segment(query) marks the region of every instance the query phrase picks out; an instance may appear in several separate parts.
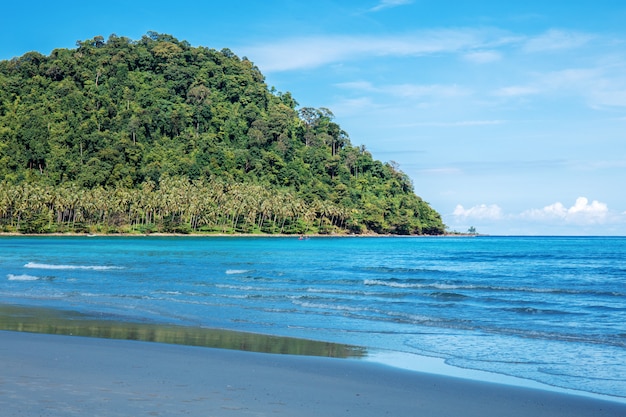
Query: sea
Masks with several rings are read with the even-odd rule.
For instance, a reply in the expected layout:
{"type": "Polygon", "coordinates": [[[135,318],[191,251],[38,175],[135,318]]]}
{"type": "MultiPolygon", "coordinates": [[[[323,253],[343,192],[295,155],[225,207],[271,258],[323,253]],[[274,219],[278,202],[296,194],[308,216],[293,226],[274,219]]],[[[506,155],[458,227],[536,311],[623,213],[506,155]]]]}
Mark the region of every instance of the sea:
{"type": "Polygon", "coordinates": [[[0,304],[73,311],[126,322],[145,322],[230,330],[354,345],[366,349],[365,359],[416,370],[488,376],[539,386],[626,401],[626,237],[316,237],[120,236],[0,236],[0,304]]]}

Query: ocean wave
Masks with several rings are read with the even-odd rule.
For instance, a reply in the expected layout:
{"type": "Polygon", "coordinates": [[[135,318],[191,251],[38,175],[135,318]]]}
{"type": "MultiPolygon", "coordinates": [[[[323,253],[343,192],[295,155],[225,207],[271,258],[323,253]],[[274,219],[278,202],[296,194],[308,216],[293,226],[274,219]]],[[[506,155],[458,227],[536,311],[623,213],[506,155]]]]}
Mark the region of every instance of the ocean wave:
{"type": "Polygon", "coordinates": [[[359,297],[367,297],[373,301],[376,299],[383,299],[385,303],[388,299],[401,299],[411,294],[389,291],[384,289],[376,290],[355,290],[354,288],[346,289],[329,289],[309,287],[305,291],[310,294],[333,295],[345,296],[350,298],[359,297]]]}
{"type": "Polygon", "coordinates": [[[452,274],[453,272],[446,270],[441,269],[423,268],[392,267],[386,267],[379,266],[375,267],[366,267],[362,268],[364,271],[377,273],[394,274],[424,274],[431,275],[448,274],[452,274]]]}
{"type": "Polygon", "coordinates": [[[433,292],[429,295],[432,297],[440,299],[453,300],[457,300],[469,298],[467,295],[451,292],[443,292],[439,291],[441,292],[433,292]]]}
{"type": "Polygon", "coordinates": [[[341,311],[358,312],[367,311],[367,308],[359,307],[352,307],[344,305],[337,304],[317,303],[309,301],[292,300],[293,304],[306,308],[318,309],[325,310],[327,314],[331,314],[331,311],[341,311]]]}
{"type": "Polygon", "coordinates": [[[394,288],[428,289],[447,290],[479,289],[480,287],[473,285],[462,285],[442,283],[409,282],[404,282],[396,280],[388,280],[364,279],[364,285],[371,286],[382,286],[394,288]]]}
{"type": "Polygon", "coordinates": [[[173,295],[175,296],[182,295],[184,294],[179,291],[171,291],[163,290],[159,290],[154,292],[158,294],[169,295],[173,295]]]}
{"type": "Polygon", "coordinates": [[[395,288],[427,288],[430,284],[416,283],[406,282],[402,282],[395,280],[389,280],[389,281],[373,279],[364,279],[364,285],[371,286],[383,286],[395,288]]]}
{"type": "Polygon", "coordinates": [[[73,265],[51,264],[43,264],[34,262],[30,262],[24,265],[25,268],[34,269],[57,270],[94,270],[98,271],[105,270],[109,270],[124,269],[123,267],[117,266],[93,265],[73,265]]]}
{"type": "Polygon", "coordinates": [[[583,370],[579,373],[573,371],[575,370],[568,366],[561,366],[552,363],[550,367],[544,366],[537,369],[538,372],[549,375],[556,376],[580,379],[586,381],[590,380],[599,381],[610,381],[620,383],[624,382],[624,368],[623,366],[617,369],[612,369],[617,375],[603,375],[600,377],[594,377],[589,375],[589,373],[583,370]]]}
{"type": "Polygon", "coordinates": [[[24,274],[19,275],[9,274],[8,273],[7,278],[10,281],[33,281],[42,280],[43,278],[41,277],[24,274]]]}
{"type": "Polygon", "coordinates": [[[221,284],[216,284],[215,286],[216,288],[233,290],[246,291],[270,291],[271,289],[260,287],[258,287],[243,285],[221,284]]]}
{"type": "Polygon", "coordinates": [[[228,275],[232,275],[245,274],[253,272],[252,270],[238,269],[229,269],[224,272],[228,275]]]}
{"type": "Polygon", "coordinates": [[[462,321],[446,319],[446,318],[423,315],[405,312],[381,311],[379,313],[383,314],[394,322],[399,323],[417,324],[427,326],[431,326],[435,325],[441,327],[451,327],[443,323],[461,323],[462,321]]]}
{"type": "Polygon", "coordinates": [[[473,330],[478,330],[488,334],[507,336],[513,336],[522,338],[555,342],[580,343],[591,345],[597,345],[614,346],[620,348],[626,348],[626,342],[615,335],[588,334],[556,332],[548,330],[523,329],[507,328],[490,325],[482,325],[471,328],[473,330]]]}
{"type": "Polygon", "coordinates": [[[438,283],[410,282],[412,281],[405,282],[397,280],[364,279],[363,284],[367,286],[383,286],[392,288],[411,289],[427,289],[446,290],[450,291],[457,290],[463,290],[501,292],[520,292],[525,293],[579,295],[588,295],[612,297],[621,297],[626,296],[626,293],[610,291],[595,291],[592,289],[577,289],[555,288],[521,287],[511,287],[488,285],[480,285],[456,283],[438,283]]]}
{"type": "Polygon", "coordinates": [[[535,315],[541,314],[542,315],[554,315],[575,314],[570,312],[560,310],[548,309],[542,309],[531,307],[519,307],[515,308],[505,308],[501,310],[512,312],[515,313],[535,315]]]}

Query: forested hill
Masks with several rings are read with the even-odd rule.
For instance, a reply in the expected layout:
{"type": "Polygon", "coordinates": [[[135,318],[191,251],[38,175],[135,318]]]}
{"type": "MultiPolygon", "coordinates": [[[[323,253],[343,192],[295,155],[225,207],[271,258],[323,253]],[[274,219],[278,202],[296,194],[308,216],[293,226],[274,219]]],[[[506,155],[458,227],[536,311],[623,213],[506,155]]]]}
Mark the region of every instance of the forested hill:
{"type": "Polygon", "coordinates": [[[444,230],[440,215],[414,193],[411,181],[397,166],[375,160],[364,146],[353,146],[328,109],[301,107],[290,94],[269,90],[259,69],[246,58],[239,58],[228,49],[218,50],[194,46],[168,35],[150,32],[137,41],[114,35],[79,41],[74,49],[55,49],[48,57],[34,51],[8,61],[0,61],[0,231],[35,232],[116,232],[337,233],[443,234],[444,230]]]}

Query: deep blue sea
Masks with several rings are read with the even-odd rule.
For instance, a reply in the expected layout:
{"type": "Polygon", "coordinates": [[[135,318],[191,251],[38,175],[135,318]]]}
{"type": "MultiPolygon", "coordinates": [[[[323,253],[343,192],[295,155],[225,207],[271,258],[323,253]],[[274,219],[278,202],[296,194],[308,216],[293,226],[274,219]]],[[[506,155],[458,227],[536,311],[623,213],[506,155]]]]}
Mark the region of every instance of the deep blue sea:
{"type": "Polygon", "coordinates": [[[409,366],[419,370],[420,355],[443,359],[451,366],[519,377],[559,387],[626,398],[626,238],[582,237],[394,237],[316,238],[301,241],[296,237],[15,237],[0,237],[0,303],[67,309],[124,320],[137,320],[228,329],[351,344],[365,347],[374,352],[398,353],[409,366]]]}

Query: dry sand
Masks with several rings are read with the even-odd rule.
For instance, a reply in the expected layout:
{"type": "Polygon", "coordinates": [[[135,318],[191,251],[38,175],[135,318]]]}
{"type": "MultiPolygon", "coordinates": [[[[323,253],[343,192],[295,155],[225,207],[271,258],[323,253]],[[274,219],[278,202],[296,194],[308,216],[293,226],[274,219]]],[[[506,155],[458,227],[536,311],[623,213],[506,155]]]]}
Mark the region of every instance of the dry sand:
{"type": "Polygon", "coordinates": [[[267,354],[155,343],[0,331],[0,412],[1,416],[247,416],[344,416],[479,417],[606,416],[626,416],[626,404],[602,401],[589,398],[480,382],[402,370],[357,360],[267,354]]]}

